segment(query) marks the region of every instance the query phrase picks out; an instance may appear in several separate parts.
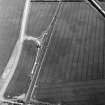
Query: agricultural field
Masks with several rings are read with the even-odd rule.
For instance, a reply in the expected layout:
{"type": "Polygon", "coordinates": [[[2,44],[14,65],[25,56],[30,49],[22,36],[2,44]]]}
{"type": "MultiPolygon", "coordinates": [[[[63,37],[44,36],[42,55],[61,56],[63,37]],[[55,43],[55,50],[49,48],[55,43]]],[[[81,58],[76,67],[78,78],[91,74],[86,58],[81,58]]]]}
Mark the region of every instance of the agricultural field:
{"type": "MultiPolygon", "coordinates": [[[[37,47],[38,47],[36,43],[32,39],[31,41],[25,40],[23,44],[23,46],[19,61],[13,76],[9,83],[9,85],[8,85],[4,94],[4,98],[9,99],[13,99],[17,98],[16,99],[22,95],[26,95],[27,92],[32,78],[32,74],[31,74],[34,63],[36,58],[37,50],[38,50],[37,47]]],[[[42,3],[38,3],[32,4],[31,12],[30,12],[28,24],[27,29],[25,34],[28,36],[33,36],[31,37],[36,38],[42,36],[42,33],[46,30],[50,23],[56,10],[57,4],[59,4],[55,2],[53,3],[46,3],[40,2],[42,3]],[[39,26],[43,26],[44,24],[44,30],[43,27],[40,28],[39,26]],[[32,21],[30,20],[31,18],[32,20],[32,21]],[[33,20],[33,25],[32,23],[33,20]],[[35,31],[37,32],[32,32],[35,31]],[[36,34],[31,34],[34,33],[36,34]],[[30,30],[31,29],[33,30],[30,30]]],[[[44,47],[43,49],[45,49],[44,47]]],[[[42,52],[43,54],[43,51],[42,52]]]]}
{"type": "Polygon", "coordinates": [[[43,33],[48,27],[48,26],[50,23],[52,19],[58,4],[57,2],[50,2],[52,3],[48,2],[33,2],[32,5],[30,12],[29,21],[28,22],[28,26],[26,31],[27,35],[30,35],[34,37],[40,37],[43,33]]]}
{"type": "Polygon", "coordinates": [[[14,74],[7,88],[4,96],[7,98],[12,99],[14,97],[19,96],[23,94],[27,94],[26,93],[29,87],[32,76],[31,73],[33,65],[34,64],[37,52],[37,48],[34,42],[30,41],[25,41],[23,45],[23,48],[21,54],[20,59],[14,74]]]}
{"type": "MultiPolygon", "coordinates": [[[[98,97],[100,101],[102,99],[100,97],[104,97],[105,92],[104,87],[105,89],[104,83],[105,73],[104,56],[105,52],[104,43],[104,28],[105,23],[103,18],[95,11],[88,5],[83,2],[78,3],[74,2],[69,2],[71,3],[63,3],[63,7],[58,18],[53,35],[42,66],[41,68],[41,72],[39,76],[38,83],[37,83],[39,87],[35,88],[35,90],[33,94],[33,100],[38,99],[46,102],[47,101],[54,103],[52,102],[72,101],[76,101],[85,100],[89,101],[89,98],[94,97],[98,97]]],[[[95,105],[95,101],[93,98],[93,101],[94,105],[95,105]]]]}
{"type": "Polygon", "coordinates": [[[0,75],[1,75],[5,68],[5,66],[6,66],[10,56],[11,56],[12,51],[17,40],[19,36],[19,30],[21,18],[23,11],[25,0],[20,1],[18,0],[9,0],[11,1],[5,0],[0,0],[0,75]]]}
{"type": "MultiPolygon", "coordinates": [[[[103,17],[97,12],[87,4],[84,2],[63,2],[60,10],[57,15],[55,23],[49,30],[47,36],[52,35],[50,40],[48,46],[44,46],[47,42],[46,43],[47,37],[43,45],[41,55],[38,63],[40,71],[37,81],[37,87],[34,88],[31,99],[33,102],[36,100],[43,102],[47,102],[53,104],[61,103],[63,105],[96,105],[96,104],[100,105],[104,105],[105,103],[104,99],[105,95],[105,56],[105,49],[104,45],[105,41],[105,21],[103,17]]],[[[18,98],[26,95],[32,80],[32,74],[31,74],[38,50],[37,44],[33,41],[25,40],[23,46],[19,61],[14,74],[5,91],[4,96],[7,99],[18,99],[18,98]]],[[[35,38],[42,36],[44,32],[48,29],[50,23],[53,18],[55,12],[57,7],[58,2],[32,2],[31,10],[29,15],[28,24],[26,32],[27,36],[31,36],[35,38]]],[[[10,47],[8,43],[9,49],[8,51],[12,50],[15,44],[19,34],[16,34],[17,30],[15,33],[16,35],[13,42],[10,47]]],[[[104,2],[100,4],[105,8],[105,4],[104,2]]],[[[20,25],[14,24],[16,25],[20,27],[20,25]]],[[[9,38],[6,37],[9,41],[10,35],[9,38]]],[[[18,22],[20,21],[18,17],[18,22]]],[[[12,5],[14,4],[9,3],[12,5]]],[[[13,28],[12,29],[14,32],[13,28]]]]}

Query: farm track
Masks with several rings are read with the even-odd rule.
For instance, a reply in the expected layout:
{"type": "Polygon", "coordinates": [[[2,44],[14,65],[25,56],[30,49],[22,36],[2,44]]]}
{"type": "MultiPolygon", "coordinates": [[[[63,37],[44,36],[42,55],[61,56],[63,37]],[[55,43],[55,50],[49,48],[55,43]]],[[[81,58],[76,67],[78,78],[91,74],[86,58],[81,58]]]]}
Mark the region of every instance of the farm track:
{"type": "MultiPolygon", "coordinates": [[[[61,13],[59,18],[58,19],[55,27],[53,33],[49,47],[47,46],[48,50],[45,57],[43,64],[42,62],[41,73],[39,74],[38,83],[34,85],[39,87],[35,87],[32,99],[37,100],[44,102],[57,103],[62,102],[62,104],[74,104],[73,101],[77,101],[76,105],[80,105],[81,100],[83,105],[92,105],[105,103],[104,100],[105,92],[104,87],[105,89],[104,80],[105,76],[104,72],[104,49],[105,51],[104,44],[104,20],[86,4],[82,2],[78,3],[70,2],[72,3],[64,3],[64,5],[61,13]]],[[[39,3],[37,4],[33,4],[33,8],[32,13],[34,12],[38,14],[36,17],[32,14],[30,15],[29,22],[28,30],[27,31],[28,35],[31,35],[32,37],[27,36],[23,44],[23,46],[20,58],[14,74],[6,90],[6,93],[4,94],[5,98],[11,99],[15,96],[18,96],[24,93],[27,93],[28,88],[30,84],[31,78],[31,72],[33,64],[34,64],[37,51],[37,43],[35,38],[39,38],[41,34],[46,28],[50,22],[54,12],[55,3],[47,8],[44,8],[43,13],[45,12],[45,16],[40,13],[40,11],[44,5],[39,3]],[[34,8],[35,5],[37,6],[38,5],[38,7],[34,8]]],[[[40,54],[43,56],[43,53],[40,54]]],[[[48,33],[51,34],[51,32],[48,33]]]]}
{"type": "Polygon", "coordinates": [[[38,64],[35,68],[34,66],[34,71],[32,81],[30,85],[30,87],[27,93],[26,98],[26,103],[24,104],[27,104],[30,100],[30,99],[32,96],[33,92],[33,88],[36,88],[38,86],[36,85],[39,78],[39,75],[41,71],[41,67],[44,61],[47,51],[48,47],[52,37],[53,33],[57,20],[59,16],[59,14],[61,11],[62,6],[62,2],[59,2],[57,5],[56,9],[53,16],[51,21],[42,35],[43,35],[42,44],[41,50],[40,48],[38,52],[37,55],[38,53],[36,60],[36,61],[38,64]]]}
{"type": "Polygon", "coordinates": [[[17,96],[18,94],[22,95],[20,94],[26,93],[29,87],[31,79],[31,72],[33,65],[34,64],[37,52],[37,46],[35,46],[34,42],[30,41],[24,41],[22,50],[19,61],[18,60],[18,64],[15,71],[13,76],[10,82],[8,88],[7,86],[6,92],[4,97],[7,98],[8,98],[8,94],[10,96],[9,99],[12,99],[13,96],[17,96]]]}

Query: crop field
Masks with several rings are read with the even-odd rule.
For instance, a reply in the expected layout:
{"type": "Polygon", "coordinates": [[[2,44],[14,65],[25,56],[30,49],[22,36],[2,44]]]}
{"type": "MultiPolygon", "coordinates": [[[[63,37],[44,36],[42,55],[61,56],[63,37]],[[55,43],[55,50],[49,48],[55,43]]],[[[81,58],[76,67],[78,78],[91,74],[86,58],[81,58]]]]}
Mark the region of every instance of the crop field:
{"type": "Polygon", "coordinates": [[[35,61],[37,50],[37,48],[34,42],[30,41],[25,41],[23,45],[23,47],[19,62],[16,69],[11,81],[10,82],[7,88],[4,96],[7,98],[10,98],[11,99],[15,96],[19,96],[26,93],[29,87],[31,79],[31,73],[33,65],[35,61]]]}
{"type": "Polygon", "coordinates": [[[88,100],[90,96],[91,97],[95,97],[96,95],[101,93],[105,94],[104,88],[105,88],[104,84],[105,72],[105,67],[104,63],[105,59],[104,56],[105,52],[104,43],[104,28],[105,23],[103,18],[95,11],[86,4],[82,2],[78,3],[71,2],[69,3],[64,3],[63,6],[61,13],[57,21],[55,28],[45,59],[41,68],[41,72],[39,76],[38,83],[37,83],[39,87],[38,87],[34,89],[33,98],[34,100],[37,99],[44,101],[55,102],[75,100],[88,100]],[[81,90],[84,89],[84,92],[81,90]],[[89,87],[86,86],[88,85],[89,87]],[[72,92],[75,91],[77,92],[72,92]]]}
{"type": "Polygon", "coordinates": [[[20,1],[18,0],[10,0],[8,3],[8,0],[0,0],[0,76],[4,70],[6,65],[8,61],[10,56],[11,56],[12,51],[17,40],[19,35],[19,29],[21,17],[23,12],[23,8],[24,6],[25,0],[20,1]]]}
{"type": "MultiPolygon", "coordinates": [[[[26,41],[24,42],[22,50],[19,61],[14,74],[11,80],[8,85],[6,90],[4,96],[6,99],[10,99],[17,98],[17,97],[25,94],[25,96],[27,92],[31,81],[32,75],[33,74],[31,74],[34,63],[36,58],[37,50],[37,46],[35,42],[33,41],[24,40],[26,41]]],[[[35,38],[38,37],[40,37],[42,35],[43,31],[45,31],[49,25],[52,19],[56,9],[58,3],[54,3],[56,2],[52,3],[43,3],[45,4],[41,3],[35,4],[33,2],[29,18],[28,27],[26,31],[27,36],[31,36],[35,38]],[[44,26],[42,27],[40,28],[39,26],[44,26]],[[33,32],[33,30],[35,31],[36,29],[36,32],[33,32]],[[32,21],[33,21],[34,24],[32,24],[32,21]],[[30,17],[32,20],[31,22],[30,17]],[[44,30],[43,28],[44,27],[44,30]],[[38,33],[39,32],[41,33],[38,33]],[[34,33],[36,34],[33,34],[34,33]]]]}
{"type": "Polygon", "coordinates": [[[27,34],[32,36],[35,37],[40,37],[42,35],[43,31],[45,31],[50,23],[54,14],[58,3],[56,2],[50,2],[52,3],[48,2],[33,2],[32,5],[29,18],[27,31],[26,32],[27,34]]]}
{"type": "MultiPolygon", "coordinates": [[[[37,81],[37,87],[35,87],[32,93],[31,101],[37,100],[43,102],[53,103],[57,104],[58,103],[62,103],[62,105],[96,105],[96,104],[100,105],[104,105],[105,89],[105,46],[104,48],[105,42],[105,22],[104,18],[93,9],[89,5],[84,2],[63,2],[62,6],[58,14],[57,20],[55,22],[54,27],[53,25],[47,35],[48,36],[52,35],[49,45],[47,48],[43,62],[40,59],[38,63],[40,71],[37,81]]],[[[4,96],[7,99],[12,99],[22,95],[26,94],[29,88],[31,80],[33,75],[31,75],[33,65],[35,61],[38,49],[36,44],[34,41],[24,40],[23,46],[20,58],[14,74],[6,89],[4,96]]],[[[40,37],[43,33],[48,27],[53,17],[57,7],[58,2],[33,2],[32,4],[31,11],[29,15],[28,24],[26,32],[27,36],[31,36],[36,38],[40,37]]],[[[14,36],[14,40],[10,48],[12,49],[18,37],[18,35],[14,32],[17,36],[14,36]]],[[[44,50],[42,54],[41,59],[43,59],[43,55],[45,51],[44,47],[42,50],[44,50]]],[[[105,8],[105,4],[104,2],[100,4],[105,8]]],[[[18,26],[20,25],[15,24],[18,26]]],[[[42,43],[45,44],[47,43],[42,43]]]]}

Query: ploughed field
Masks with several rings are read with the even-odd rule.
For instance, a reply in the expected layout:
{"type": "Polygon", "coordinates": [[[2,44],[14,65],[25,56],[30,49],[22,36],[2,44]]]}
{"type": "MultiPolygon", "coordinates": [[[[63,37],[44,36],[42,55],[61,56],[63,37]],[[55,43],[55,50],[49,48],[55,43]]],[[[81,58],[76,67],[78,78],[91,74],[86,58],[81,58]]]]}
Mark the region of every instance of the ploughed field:
{"type": "MultiPolygon", "coordinates": [[[[104,99],[105,95],[105,63],[104,65],[105,59],[105,49],[104,45],[105,41],[104,38],[105,38],[104,34],[105,26],[105,21],[102,16],[92,9],[90,6],[83,2],[64,2],[58,14],[57,20],[54,26],[54,30],[52,32],[52,36],[44,60],[41,66],[41,71],[38,78],[37,85],[36,89],[35,87],[32,95],[31,100],[38,100],[43,102],[56,103],[62,103],[62,105],[97,105],[104,105],[105,103],[104,99]]],[[[23,44],[23,48],[19,62],[13,77],[10,82],[4,95],[4,97],[10,99],[16,97],[14,96],[19,96],[25,93],[26,94],[30,84],[32,67],[36,57],[37,49],[36,44],[32,41],[25,41],[23,44]]],[[[31,12],[29,17],[28,26],[26,33],[34,37],[38,37],[42,35],[42,34],[47,28],[51,21],[57,6],[57,3],[53,2],[33,2],[32,5],[31,12]]],[[[102,3],[104,8],[105,3],[102,3]]],[[[39,65],[41,64],[40,60],[39,65]]]]}

